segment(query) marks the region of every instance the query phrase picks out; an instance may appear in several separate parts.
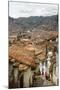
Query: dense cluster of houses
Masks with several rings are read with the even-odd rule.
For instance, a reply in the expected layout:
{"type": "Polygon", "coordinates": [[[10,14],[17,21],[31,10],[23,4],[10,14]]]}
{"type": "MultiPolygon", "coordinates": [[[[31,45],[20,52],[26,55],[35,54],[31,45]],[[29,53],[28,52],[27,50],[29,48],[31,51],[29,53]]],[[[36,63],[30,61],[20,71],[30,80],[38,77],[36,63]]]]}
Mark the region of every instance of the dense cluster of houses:
{"type": "Polygon", "coordinates": [[[28,37],[29,35],[28,39],[25,33],[20,35],[23,35],[20,38],[16,36],[14,36],[14,39],[13,36],[10,37],[10,40],[13,38],[13,39],[11,43],[10,43],[11,45],[9,47],[9,86],[10,88],[21,87],[21,88],[24,87],[32,87],[34,83],[35,76],[39,75],[39,76],[43,75],[43,77],[52,82],[56,85],[58,85],[58,79],[59,81],[58,74],[58,33],[56,32],[51,32],[53,31],[47,32],[44,31],[44,34],[42,31],[38,32],[38,34],[34,32],[35,34],[32,33],[31,35],[31,32],[28,32],[28,37]],[[15,39],[15,42],[12,42],[14,41],[15,39]],[[36,34],[38,35],[35,35],[36,34]],[[29,36],[30,35],[32,36],[29,36]]]}

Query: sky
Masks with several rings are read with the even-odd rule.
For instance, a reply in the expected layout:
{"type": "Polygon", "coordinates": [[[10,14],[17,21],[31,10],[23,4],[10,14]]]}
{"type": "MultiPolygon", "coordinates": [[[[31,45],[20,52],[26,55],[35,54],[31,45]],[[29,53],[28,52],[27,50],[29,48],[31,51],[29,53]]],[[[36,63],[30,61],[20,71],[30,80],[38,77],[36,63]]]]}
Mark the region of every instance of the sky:
{"type": "Polygon", "coordinates": [[[10,0],[9,5],[9,16],[15,18],[23,17],[36,16],[46,16],[57,15],[58,13],[58,5],[56,4],[46,4],[34,3],[30,3],[24,2],[26,3],[22,2],[11,2],[10,0]]]}

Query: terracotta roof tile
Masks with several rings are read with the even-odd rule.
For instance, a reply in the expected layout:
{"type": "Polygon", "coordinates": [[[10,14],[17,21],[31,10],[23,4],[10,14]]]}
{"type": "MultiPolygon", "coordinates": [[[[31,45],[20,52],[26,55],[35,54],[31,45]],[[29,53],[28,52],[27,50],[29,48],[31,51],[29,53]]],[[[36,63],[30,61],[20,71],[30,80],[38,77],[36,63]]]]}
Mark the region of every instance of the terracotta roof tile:
{"type": "Polygon", "coordinates": [[[20,48],[19,46],[14,45],[10,47],[9,48],[9,56],[15,59],[21,63],[33,66],[35,66],[35,64],[34,57],[29,56],[28,52],[25,53],[25,52],[24,48],[20,48]]]}

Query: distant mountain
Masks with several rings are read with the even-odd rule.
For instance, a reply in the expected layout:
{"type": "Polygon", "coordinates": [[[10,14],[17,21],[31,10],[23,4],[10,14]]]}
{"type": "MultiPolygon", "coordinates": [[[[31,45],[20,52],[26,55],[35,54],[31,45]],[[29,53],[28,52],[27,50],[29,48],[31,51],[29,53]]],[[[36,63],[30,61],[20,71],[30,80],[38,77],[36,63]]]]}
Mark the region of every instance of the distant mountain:
{"type": "Polygon", "coordinates": [[[21,31],[32,30],[32,29],[37,30],[49,30],[58,31],[58,15],[52,15],[54,16],[49,16],[45,17],[41,16],[32,16],[27,18],[23,17],[17,18],[17,19],[9,17],[9,33],[21,31]]]}

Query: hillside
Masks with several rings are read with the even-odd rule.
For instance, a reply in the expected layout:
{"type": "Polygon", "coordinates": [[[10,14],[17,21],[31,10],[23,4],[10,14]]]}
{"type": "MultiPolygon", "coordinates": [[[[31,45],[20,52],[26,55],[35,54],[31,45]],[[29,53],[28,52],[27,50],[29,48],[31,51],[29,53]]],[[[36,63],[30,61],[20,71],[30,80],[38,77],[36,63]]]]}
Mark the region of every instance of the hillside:
{"type": "Polygon", "coordinates": [[[14,18],[9,17],[9,34],[11,34],[13,32],[23,31],[30,30],[44,30],[51,31],[49,30],[54,31],[58,31],[58,15],[53,15],[55,16],[45,16],[47,17],[39,16],[32,16],[27,18],[23,17],[21,19],[21,17],[16,19],[14,18]]]}

